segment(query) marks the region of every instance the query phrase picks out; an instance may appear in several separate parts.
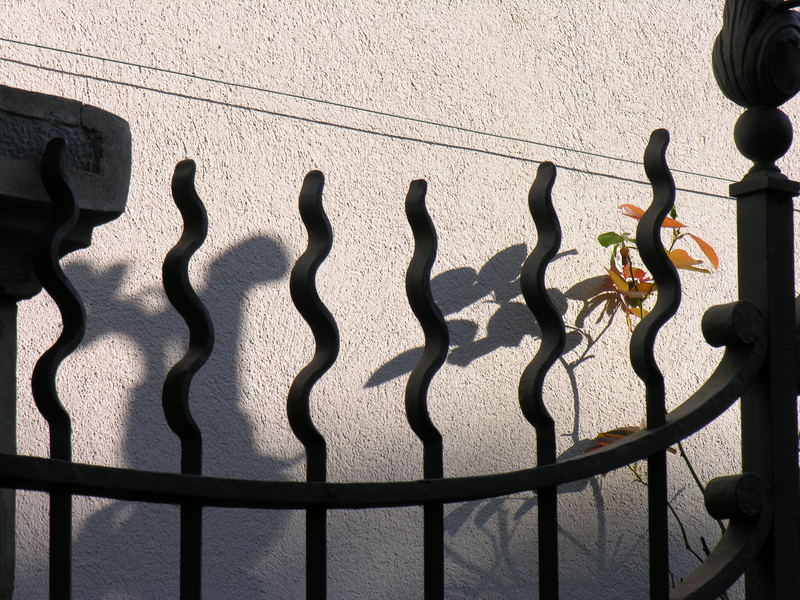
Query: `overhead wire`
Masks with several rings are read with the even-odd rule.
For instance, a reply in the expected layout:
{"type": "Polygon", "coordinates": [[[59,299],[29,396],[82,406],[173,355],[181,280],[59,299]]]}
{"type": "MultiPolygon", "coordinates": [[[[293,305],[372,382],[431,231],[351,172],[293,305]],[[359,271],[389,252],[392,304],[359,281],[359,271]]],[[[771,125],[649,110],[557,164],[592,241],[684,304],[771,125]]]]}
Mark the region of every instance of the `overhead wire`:
{"type": "MultiPolygon", "coordinates": [[[[113,58],[9,38],[0,37],[1,42],[53,52],[171,75],[224,86],[242,89],[305,101],[383,117],[401,120],[505,141],[537,146],[550,149],[634,165],[640,165],[641,161],[534,140],[485,131],[477,129],[399,114],[350,104],[311,97],[300,94],[273,89],[240,82],[231,81],[113,58]]],[[[673,172],[726,182],[733,183],[732,179],[714,175],[699,173],[690,170],[672,169],[673,172]]]]}
{"type": "MultiPolygon", "coordinates": [[[[414,143],[419,143],[444,148],[471,152],[533,164],[541,164],[542,160],[487,149],[430,140],[369,129],[240,104],[207,98],[88,74],[65,70],[7,57],[0,56],[0,61],[17,65],[139,90],[242,110],[365,134],[414,143]]],[[[228,86],[288,97],[411,122],[435,126],[467,133],[538,146],[630,164],[640,165],[639,161],[582,150],[477,130],[340,103],[235,82],[231,82],[187,73],[64,49],[0,37],[0,42],[4,42],[91,59],[228,86]]],[[[591,170],[556,164],[562,170],[642,185],[649,185],[647,181],[591,170]]],[[[727,200],[730,196],[701,190],[678,187],[679,191],[727,200]]],[[[726,178],[672,168],[674,172],[727,182],[734,181],[726,178]]]]}

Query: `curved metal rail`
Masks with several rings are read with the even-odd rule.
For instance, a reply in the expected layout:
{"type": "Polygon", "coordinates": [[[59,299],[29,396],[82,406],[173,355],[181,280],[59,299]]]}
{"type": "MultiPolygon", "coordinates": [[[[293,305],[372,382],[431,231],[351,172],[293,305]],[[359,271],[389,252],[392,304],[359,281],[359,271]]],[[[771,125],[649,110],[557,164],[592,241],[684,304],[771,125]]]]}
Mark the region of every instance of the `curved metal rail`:
{"type": "Polygon", "coordinates": [[[706,506],[710,515],[718,519],[730,519],[729,525],[720,541],[701,565],[672,590],[669,600],[706,600],[719,597],[742,575],[767,540],[771,527],[772,499],[766,483],[756,474],[747,474],[718,478],[711,481],[706,488],[705,497],[706,506]]]}
{"type": "Polygon", "coordinates": [[[726,346],[726,351],[714,372],[696,392],[667,415],[663,425],[637,432],[626,438],[589,454],[538,467],[496,474],[428,480],[365,483],[260,481],[153,472],[73,463],[26,456],[0,455],[0,486],[41,491],[63,490],[73,494],[171,504],[193,501],[208,506],[277,509],[341,509],[416,506],[429,502],[452,503],[501,496],[563,484],[611,471],[665,449],[701,429],[728,409],[752,383],[764,360],[766,338],[764,320],[757,308],[749,302],[738,302],[709,309],[702,320],[705,339],[713,346],[726,346]]]}

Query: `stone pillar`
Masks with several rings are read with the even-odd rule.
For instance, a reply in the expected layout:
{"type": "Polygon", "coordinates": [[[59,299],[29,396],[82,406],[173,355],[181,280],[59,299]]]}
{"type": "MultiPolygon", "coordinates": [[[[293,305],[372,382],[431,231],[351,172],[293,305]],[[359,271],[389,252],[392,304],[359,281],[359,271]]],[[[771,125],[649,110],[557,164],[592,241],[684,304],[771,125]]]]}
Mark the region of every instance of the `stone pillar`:
{"type": "MultiPolygon", "coordinates": [[[[116,218],[124,211],[129,186],[131,157],[131,141],[129,127],[124,120],[103,110],[71,100],[0,86],[0,453],[16,453],[17,382],[16,377],[17,333],[17,303],[38,293],[42,289],[33,274],[30,258],[32,240],[51,218],[50,202],[41,181],[39,165],[46,143],[57,136],[68,142],[66,165],[70,183],[80,208],[80,221],[62,245],[62,255],[90,245],[93,228],[116,218]]],[[[10,600],[13,594],[15,557],[15,490],[0,490],[0,600],[10,600]]],[[[29,385],[24,377],[19,386],[29,385]]]]}

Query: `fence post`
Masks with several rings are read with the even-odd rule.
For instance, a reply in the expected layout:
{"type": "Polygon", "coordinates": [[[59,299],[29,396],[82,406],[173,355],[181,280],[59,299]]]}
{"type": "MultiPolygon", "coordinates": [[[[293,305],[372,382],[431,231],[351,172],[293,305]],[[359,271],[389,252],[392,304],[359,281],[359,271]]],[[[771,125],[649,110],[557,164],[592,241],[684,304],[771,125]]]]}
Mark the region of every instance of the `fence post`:
{"type": "MultiPolygon", "coordinates": [[[[76,101],[0,86],[0,128],[5,132],[0,137],[0,453],[16,454],[17,372],[17,307],[19,302],[37,294],[42,288],[33,273],[31,262],[31,242],[51,218],[50,202],[41,180],[39,165],[47,142],[54,137],[64,138],[69,144],[68,170],[81,210],[79,223],[61,246],[61,254],[90,246],[93,228],[116,218],[124,211],[129,186],[131,155],[130,131],[126,122],[117,116],[76,101]]],[[[14,589],[16,497],[14,489],[0,489],[0,600],[11,600],[14,589]]]]}
{"type": "MultiPolygon", "coordinates": [[[[800,499],[797,458],[796,351],[795,347],[793,198],[800,192],[800,184],[788,179],[776,170],[755,167],[742,181],[731,186],[731,195],[737,199],[737,211],[739,250],[739,289],[741,298],[754,302],[766,315],[768,323],[768,348],[765,363],[757,380],[741,399],[743,472],[757,472],[770,484],[774,501],[772,538],[754,567],[748,570],[746,580],[747,600],[781,600],[798,598],[798,503],[800,499]]],[[[763,151],[770,147],[776,155],[783,141],[773,137],[770,144],[765,138],[770,131],[770,126],[780,121],[790,140],[791,127],[786,116],[777,109],[754,109],[745,113],[736,125],[737,146],[749,158],[763,159],[767,154],[753,157],[753,145],[763,144],[763,151]]]]}
{"type": "Polygon", "coordinates": [[[730,194],[736,198],[739,261],[738,274],[740,298],[756,303],[768,320],[768,346],[766,360],[756,381],[742,397],[742,470],[759,474],[770,484],[774,501],[772,534],[746,576],[746,600],[795,600],[800,593],[800,541],[798,537],[800,497],[798,482],[797,363],[795,330],[793,198],[800,193],[800,184],[784,176],[775,164],[791,147],[793,133],[790,119],[777,107],[792,98],[800,89],[798,50],[800,46],[800,17],[790,8],[797,3],[756,0],[726,0],[723,28],[714,45],[713,65],[718,84],[727,97],[746,109],[736,124],[734,135],[738,150],[755,164],[740,182],[731,185],[730,194]]]}

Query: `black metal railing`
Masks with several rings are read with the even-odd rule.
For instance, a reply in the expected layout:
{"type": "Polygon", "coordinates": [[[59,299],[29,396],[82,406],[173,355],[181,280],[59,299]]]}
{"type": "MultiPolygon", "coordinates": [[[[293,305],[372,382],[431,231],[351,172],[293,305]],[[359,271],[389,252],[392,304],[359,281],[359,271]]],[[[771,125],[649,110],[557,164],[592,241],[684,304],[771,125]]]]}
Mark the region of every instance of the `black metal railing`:
{"type": "MultiPolygon", "coordinates": [[[[467,477],[445,477],[442,437],[426,409],[429,385],[448,355],[448,329],[432,297],[430,278],[438,240],[425,204],[427,185],[423,180],[410,183],[405,210],[416,243],[405,281],[408,301],[424,332],[425,348],[408,381],[404,398],[409,426],[422,445],[421,480],[351,483],[328,482],[326,441],[311,417],[309,399],[313,386],[337,360],[339,341],[336,323],[316,291],[315,274],[333,246],[332,230],[323,208],[324,175],[315,171],[305,176],[298,209],[308,232],[308,247],[296,263],[290,277],[291,299],[310,327],[316,343],[315,355],[293,380],[287,399],[288,424],[306,450],[306,481],[263,481],[203,476],[201,432],[190,413],[189,394],[192,377],[209,357],[213,343],[212,322],[188,279],[188,261],[206,237],[207,224],[203,204],[194,189],[194,163],[179,162],[173,178],[173,196],[184,218],[184,233],[165,260],[163,272],[167,296],[189,326],[189,350],[169,372],[163,390],[164,417],[181,442],[181,473],[157,472],[72,463],[70,417],[60,402],[55,382],[58,365],[79,345],[85,322],[83,306],[59,266],[59,245],[75,220],[78,210],[62,167],[64,141],[50,142],[42,159],[42,179],[55,207],[53,223],[41,236],[35,251],[36,274],[63,314],[63,334],[37,363],[32,379],[34,398],[50,429],[50,458],[0,454],[0,486],[50,494],[50,598],[71,598],[72,497],[78,495],[180,506],[180,597],[185,600],[201,598],[203,508],[212,507],[295,509],[306,511],[306,596],[315,600],[327,597],[327,514],[330,510],[414,506],[423,507],[424,598],[434,600],[445,597],[443,504],[535,491],[538,497],[539,590],[530,594],[548,600],[559,598],[558,487],[643,460],[648,462],[649,578],[651,600],[715,599],[745,573],[747,600],[798,598],[800,557],[797,446],[797,366],[792,198],[800,193],[800,186],[780,173],[774,162],[787,151],[792,137],[789,121],[771,102],[776,92],[762,102],[736,83],[754,68],[736,54],[754,32],[730,34],[745,1],[730,0],[726,9],[726,27],[715,50],[715,66],[724,91],[748,108],[736,126],[737,145],[756,166],[730,191],[738,202],[740,301],[708,309],[702,321],[703,334],[710,345],[726,347],[724,355],[710,378],[671,412],[666,410],[664,378],[653,355],[658,330],[675,314],[681,297],[679,278],[663,247],[659,227],[674,203],[675,187],[665,158],[670,136],[663,129],[653,132],[643,162],[655,196],[637,228],[637,247],[659,290],[656,305],[635,330],[630,343],[631,366],[644,383],[647,427],[595,452],[556,460],[555,425],[544,394],[544,380],[565,347],[565,323],[544,286],[546,269],[559,250],[561,232],[552,197],[558,167],[544,162],[539,168],[528,199],[538,235],[537,244],[521,269],[521,290],[541,329],[541,345],[518,382],[520,409],[536,433],[536,466],[514,471],[467,477]],[[710,481],[705,490],[705,503],[712,518],[731,520],[718,544],[695,571],[670,590],[666,450],[712,422],[741,398],[743,473],[710,481]]],[[[786,28],[800,32],[795,14],[773,2],[760,18],[786,41],[786,28]]],[[[778,53],[759,70],[784,68],[778,53]]]]}

